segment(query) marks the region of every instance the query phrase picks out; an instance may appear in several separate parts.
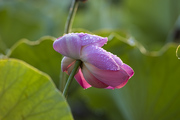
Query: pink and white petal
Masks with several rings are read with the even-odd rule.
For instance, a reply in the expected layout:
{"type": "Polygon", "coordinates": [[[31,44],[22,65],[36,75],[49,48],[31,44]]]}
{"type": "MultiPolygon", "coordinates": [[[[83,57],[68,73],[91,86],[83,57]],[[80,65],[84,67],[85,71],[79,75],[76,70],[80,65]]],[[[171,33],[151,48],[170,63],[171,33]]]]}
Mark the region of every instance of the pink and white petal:
{"type": "Polygon", "coordinates": [[[115,55],[112,55],[113,58],[120,67],[121,68],[125,70],[129,75],[131,78],[133,76],[134,72],[132,68],[128,65],[124,63],[123,62],[120,58],[115,55]]]}
{"type": "Polygon", "coordinates": [[[89,63],[95,66],[100,69],[105,70],[111,70],[116,71],[120,69],[119,65],[116,62],[112,57],[112,53],[110,53],[105,50],[104,49],[97,46],[91,45],[87,46],[86,46],[82,48],[81,60],[84,62],[85,62],[89,63]]]}
{"type": "Polygon", "coordinates": [[[55,50],[56,51],[60,53],[65,56],[70,57],[75,59],[79,59],[80,58],[81,42],[80,37],[78,35],[74,34],[65,34],[65,35],[61,37],[54,41],[53,46],[53,47],[55,50]]]}
{"type": "Polygon", "coordinates": [[[111,54],[112,57],[119,66],[123,65],[123,62],[118,56],[111,54]]]}
{"type": "MultiPolygon", "coordinates": [[[[118,89],[124,87],[126,85],[128,81],[128,79],[126,80],[119,85],[114,88],[118,89]]],[[[130,80],[130,77],[129,78],[130,80]]]]}
{"type": "Polygon", "coordinates": [[[107,89],[113,89],[114,91],[115,87],[107,86],[109,87],[104,88],[107,89]]]}
{"type": "Polygon", "coordinates": [[[108,39],[107,37],[102,37],[95,35],[88,34],[86,33],[76,33],[80,35],[79,36],[81,37],[82,46],[91,45],[93,45],[101,47],[105,44],[107,43],[108,39]]]}
{"type": "Polygon", "coordinates": [[[127,72],[130,77],[132,77],[134,74],[134,72],[132,68],[126,64],[124,64],[120,67],[123,69],[127,72]]]}
{"type": "Polygon", "coordinates": [[[128,80],[129,79],[126,80],[119,85],[115,87],[109,86],[105,89],[116,89],[114,88],[118,89],[121,88],[127,84],[128,80]]]}
{"type": "Polygon", "coordinates": [[[76,60],[68,57],[63,57],[62,61],[61,62],[61,68],[63,72],[68,70],[71,66],[74,66],[76,60]]]}
{"type": "Polygon", "coordinates": [[[87,82],[84,77],[80,68],[78,72],[75,76],[75,78],[78,83],[85,89],[86,89],[90,87],[92,86],[88,83],[87,82]]]}
{"type": "Polygon", "coordinates": [[[127,83],[126,80],[127,82],[130,77],[124,69],[121,69],[117,71],[105,70],[100,69],[91,64],[87,63],[84,63],[89,71],[100,81],[110,86],[115,88],[116,87],[125,84],[123,83],[127,83]]]}
{"type": "Polygon", "coordinates": [[[82,72],[85,79],[91,86],[98,88],[105,88],[109,85],[107,85],[100,81],[92,75],[90,71],[88,70],[84,64],[83,65],[82,72]]]}

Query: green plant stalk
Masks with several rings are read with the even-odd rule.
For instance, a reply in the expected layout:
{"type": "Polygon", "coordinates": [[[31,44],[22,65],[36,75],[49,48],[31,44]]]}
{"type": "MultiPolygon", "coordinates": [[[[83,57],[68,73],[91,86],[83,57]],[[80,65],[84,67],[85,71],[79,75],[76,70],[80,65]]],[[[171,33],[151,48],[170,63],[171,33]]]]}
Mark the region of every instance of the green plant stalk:
{"type": "MultiPolygon", "coordinates": [[[[67,34],[69,33],[72,25],[73,19],[76,13],[78,7],[79,1],[80,0],[73,0],[73,1],[70,8],[68,17],[66,22],[65,27],[64,33],[67,34]]],[[[61,91],[63,91],[66,81],[66,75],[62,70],[60,73],[59,89],[61,91]]]]}
{"type": "Polygon", "coordinates": [[[79,69],[77,68],[81,65],[82,61],[78,60],[77,60],[73,69],[67,81],[64,89],[63,94],[66,98],[68,90],[70,86],[70,85],[72,82],[77,70],[79,69]]]}
{"type": "Polygon", "coordinates": [[[68,17],[66,22],[65,29],[64,33],[66,34],[69,33],[71,28],[74,17],[78,7],[79,1],[80,0],[73,0],[72,4],[71,5],[68,17]]]}

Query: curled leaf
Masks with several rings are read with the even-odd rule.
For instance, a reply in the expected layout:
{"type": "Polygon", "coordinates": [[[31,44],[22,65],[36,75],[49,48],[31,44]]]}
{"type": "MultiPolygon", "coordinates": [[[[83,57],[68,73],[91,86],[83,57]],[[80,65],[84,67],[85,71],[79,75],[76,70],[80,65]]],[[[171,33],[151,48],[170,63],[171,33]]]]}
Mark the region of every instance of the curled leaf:
{"type": "Polygon", "coordinates": [[[176,55],[178,58],[179,60],[180,58],[180,45],[179,45],[176,50],[176,55]]]}

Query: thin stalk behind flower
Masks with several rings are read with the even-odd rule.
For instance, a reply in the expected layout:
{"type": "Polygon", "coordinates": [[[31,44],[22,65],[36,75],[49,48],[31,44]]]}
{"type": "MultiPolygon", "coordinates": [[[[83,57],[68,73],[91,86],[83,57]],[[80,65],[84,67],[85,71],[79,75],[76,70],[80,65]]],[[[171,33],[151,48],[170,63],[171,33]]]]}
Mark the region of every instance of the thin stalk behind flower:
{"type": "MultiPolygon", "coordinates": [[[[80,0],[73,0],[70,8],[69,13],[65,26],[64,34],[68,34],[70,31],[74,17],[76,13],[78,7],[79,1],[80,0]]],[[[60,78],[59,85],[60,83],[59,87],[59,90],[62,91],[63,91],[64,87],[65,87],[66,79],[66,74],[62,71],[60,71],[60,78]]]]}
{"type": "Polygon", "coordinates": [[[72,4],[71,5],[68,17],[66,22],[65,29],[64,33],[66,34],[69,33],[72,25],[73,20],[77,10],[79,2],[79,0],[73,0],[72,4]]]}

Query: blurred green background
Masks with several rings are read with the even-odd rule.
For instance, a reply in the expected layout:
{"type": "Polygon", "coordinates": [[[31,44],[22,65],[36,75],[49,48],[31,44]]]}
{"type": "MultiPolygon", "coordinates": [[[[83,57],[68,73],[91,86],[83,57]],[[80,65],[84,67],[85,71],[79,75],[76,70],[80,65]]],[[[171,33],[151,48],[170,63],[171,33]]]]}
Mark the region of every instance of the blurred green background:
{"type": "MultiPolygon", "coordinates": [[[[180,1],[178,0],[119,0],[90,0],[85,3],[80,4],[73,24],[73,28],[83,28],[87,30],[92,31],[102,29],[121,29],[126,31],[130,34],[137,40],[142,42],[146,48],[152,50],[156,50],[167,42],[172,41],[172,32],[175,28],[180,12],[180,1]]],[[[3,46],[1,51],[5,52],[5,48],[9,48],[17,41],[22,38],[26,38],[30,40],[36,40],[45,35],[48,35],[56,37],[63,35],[64,28],[68,13],[71,2],[71,0],[37,0],[39,1],[31,0],[1,0],[0,5],[0,32],[1,46],[3,46]]]]}
{"type": "MultiPolygon", "coordinates": [[[[104,46],[105,49],[119,56],[123,61],[134,68],[135,74],[124,88],[117,90],[108,90],[91,88],[84,90],[74,81],[68,97],[68,101],[75,119],[80,120],[120,120],[159,120],[180,119],[180,94],[179,79],[180,63],[175,54],[175,50],[180,41],[180,0],[89,0],[84,3],[80,3],[72,26],[73,31],[84,32],[85,31],[99,35],[109,37],[109,41],[107,45],[104,46]],[[150,51],[158,51],[156,52],[148,52],[150,51]]],[[[52,43],[55,38],[63,35],[65,25],[71,2],[71,0],[0,0],[0,57],[8,57],[21,59],[42,71],[50,75],[57,86],[59,78],[61,56],[52,49],[52,43]],[[36,45],[22,40],[19,43],[19,40],[25,38],[31,41],[36,41],[41,38],[41,42],[36,45]],[[42,38],[44,36],[53,36],[54,38],[42,38]],[[25,56],[28,52],[29,56],[25,56]]]]}

